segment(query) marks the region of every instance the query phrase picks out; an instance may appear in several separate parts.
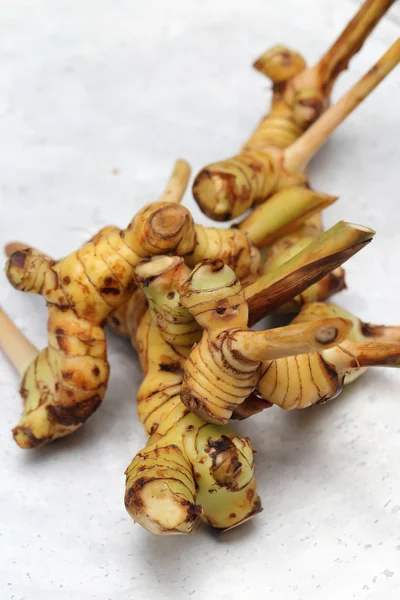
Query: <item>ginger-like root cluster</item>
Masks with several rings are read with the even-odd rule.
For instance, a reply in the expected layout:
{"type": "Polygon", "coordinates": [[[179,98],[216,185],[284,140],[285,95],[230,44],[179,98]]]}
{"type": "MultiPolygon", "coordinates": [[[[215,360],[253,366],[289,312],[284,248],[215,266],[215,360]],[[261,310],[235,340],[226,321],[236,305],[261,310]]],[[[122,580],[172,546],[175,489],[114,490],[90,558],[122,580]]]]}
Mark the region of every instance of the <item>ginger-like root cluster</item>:
{"type": "Polygon", "coordinates": [[[190,272],[182,260],[175,257],[161,257],[139,265],[136,270],[136,279],[149,301],[149,309],[142,317],[134,335],[145,377],[138,393],[138,414],[150,438],[145,448],[136,455],[126,471],[125,505],[130,515],[150,532],[157,534],[190,533],[197,518],[216,528],[225,529],[242,523],[262,509],[256,490],[253,454],[250,439],[237,437],[228,427],[218,427],[207,423],[190,412],[180,399],[184,365],[194,340],[199,339],[201,330],[191,314],[180,303],[177,291],[190,272]]]}
{"type": "Polygon", "coordinates": [[[135,266],[148,254],[160,254],[173,249],[184,254],[193,248],[195,235],[191,214],[179,204],[155,203],[142,209],[124,231],[110,226],[75,252],[57,262],[30,248],[14,252],[7,263],[6,274],[15,289],[43,295],[49,309],[48,330],[48,345],[24,371],[21,386],[21,393],[24,403],[24,411],[21,421],[13,430],[14,439],[22,448],[32,448],[66,435],[78,429],[96,410],[104,397],[109,375],[105,338],[103,327],[111,313],[128,301],[134,287],[133,275],[135,266]]]}
{"type": "Polygon", "coordinates": [[[307,177],[303,169],[313,154],[334,129],[368,94],[398,62],[399,42],[395,43],[388,52],[371,70],[366,76],[375,81],[374,86],[366,87],[354,87],[351,100],[335,123],[326,127],[325,123],[333,120],[329,117],[324,121],[321,116],[327,108],[331,115],[340,112],[334,107],[328,108],[332,88],[337,78],[347,67],[350,60],[358,51],[369,34],[395,0],[367,0],[337,40],[314,67],[309,68],[300,54],[284,46],[275,46],[259,58],[254,64],[255,68],[271,79],[273,86],[273,96],[271,109],[236,156],[206,166],[198,173],[193,185],[193,194],[202,211],[211,218],[218,221],[226,221],[239,216],[249,209],[265,201],[273,194],[289,186],[306,184],[307,177]],[[318,134],[304,136],[311,125],[318,134]],[[304,137],[304,142],[293,152],[297,142],[304,137]],[[318,144],[314,144],[317,137],[321,137],[318,144]]]}
{"type": "MultiPolygon", "coordinates": [[[[320,404],[336,397],[342,391],[343,386],[353,381],[361,375],[367,367],[377,366],[390,367],[400,366],[400,327],[392,326],[378,326],[364,323],[346,310],[329,303],[318,302],[304,305],[292,323],[305,323],[325,318],[340,317],[352,322],[352,327],[347,339],[335,347],[321,351],[264,362],[257,388],[259,395],[266,401],[287,410],[306,408],[314,404],[320,404]]],[[[248,405],[247,410],[252,413],[248,405]]]]}
{"type": "Polygon", "coordinates": [[[248,308],[241,285],[232,270],[220,260],[202,262],[195,268],[190,277],[179,289],[181,304],[189,309],[203,329],[201,341],[193,348],[185,364],[181,397],[184,404],[194,413],[209,422],[226,425],[234,410],[256,389],[260,375],[261,361],[271,358],[287,356],[323,349],[335,345],[345,339],[350,327],[349,322],[341,318],[325,319],[268,331],[254,332],[247,327],[248,315],[248,308]]]}

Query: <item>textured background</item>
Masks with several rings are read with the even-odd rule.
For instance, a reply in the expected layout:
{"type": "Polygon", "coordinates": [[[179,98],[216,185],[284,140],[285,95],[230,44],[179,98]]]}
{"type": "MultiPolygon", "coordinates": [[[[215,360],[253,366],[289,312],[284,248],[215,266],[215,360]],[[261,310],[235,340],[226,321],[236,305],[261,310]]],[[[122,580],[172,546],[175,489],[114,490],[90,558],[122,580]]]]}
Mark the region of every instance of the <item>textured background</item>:
{"type": "MultiPolygon", "coordinates": [[[[388,600],[400,597],[400,435],[399,372],[372,370],[331,404],[293,414],[273,409],[240,425],[240,431],[251,436],[257,451],[257,474],[265,511],[252,522],[220,537],[204,527],[188,538],[153,538],[130,521],[123,507],[124,469],[146,440],[135,414],[135,393],[141,377],[136,358],[125,342],[110,336],[111,380],[105,403],[85,428],[70,438],[36,452],[23,452],[13,443],[10,432],[21,411],[15,373],[0,356],[1,411],[0,560],[1,599],[7,600],[131,600],[173,598],[258,598],[298,600],[345,598],[388,600]]],[[[353,14],[359,2],[315,0],[268,2],[264,0],[205,0],[196,3],[182,0],[134,2],[119,0],[2,0],[0,19],[0,143],[1,245],[12,238],[26,240],[56,257],[72,250],[95,230],[108,223],[126,224],[138,207],[158,197],[176,157],[187,158],[195,169],[238,150],[270,103],[268,82],[250,68],[252,60],[270,45],[283,41],[300,50],[314,62],[353,14]]],[[[348,290],[336,300],[368,321],[400,323],[399,296],[399,101],[400,73],[398,68],[337,132],[311,165],[312,183],[318,189],[341,196],[339,201],[327,211],[326,224],[344,219],[369,225],[378,231],[375,241],[347,265],[348,290]]],[[[45,310],[42,300],[12,291],[2,274],[0,303],[39,347],[45,345],[45,310]]],[[[335,99],[364,72],[399,34],[400,12],[397,3],[335,87],[335,99]]],[[[188,193],[187,202],[198,221],[205,222],[188,193]]]]}

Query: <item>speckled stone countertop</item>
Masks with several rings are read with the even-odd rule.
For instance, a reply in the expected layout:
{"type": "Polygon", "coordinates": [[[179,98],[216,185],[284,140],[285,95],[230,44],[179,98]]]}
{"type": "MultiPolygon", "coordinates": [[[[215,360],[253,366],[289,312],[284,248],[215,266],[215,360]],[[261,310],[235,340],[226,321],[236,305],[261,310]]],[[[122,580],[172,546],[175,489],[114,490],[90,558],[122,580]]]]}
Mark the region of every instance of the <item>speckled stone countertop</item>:
{"type": "MultiPolygon", "coordinates": [[[[136,417],[135,395],[141,376],[138,363],[128,344],[112,335],[109,343],[112,376],[104,405],[78,434],[35,452],[23,452],[13,443],[10,430],[21,415],[17,376],[0,355],[1,412],[0,561],[0,597],[5,600],[126,600],[266,598],[270,600],[391,599],[400,598],[400,372],[373,369],[336,400],[323,406],[288,414],[276,408],[238,425],[241,433],[251,436],[257,452],[257,477],[265,511],[251,523],[220,536],[203,527],[190,537],[154,538],[132,523],[123,507],[124,469],[146,440],[136,417]]],[[[69,252],[105,223],[126,224],[140,206],[158,197],[176,157],[185,157],[195,170],[238,149],[270,104],[268,83],[250,67],[253,59],[269,46],[282,41],[302,51],[310,61],[316,60],[357,9],[357,2],[321,0],[269,2],[262,0],[145,1],[112,0],[2,0],[0,15],[0,134],[1,246],[12,238],[24,240],[56,257],[69,252]]],[[[348,288],[336,301],[370,322],[400,323],[399,226],[399,113],[400,72],[398,68],[336,132],[311,165],[311,176],[314,187],[341,197],[325,214],[328,226],[341,218],[377,229],[374,242],[346,265],[348,288]]],[[[1,274],[0,303],[38,347],[45,345],[45,308],[41,299],[14,292],[1,274]]],[[[376,60],[399,34],[400,13],[398,3],[381,23],[334,89],[336,99],[376,60]]],[[[206,222],[188,193],[187,202],[197,221],[206,222]]]]}

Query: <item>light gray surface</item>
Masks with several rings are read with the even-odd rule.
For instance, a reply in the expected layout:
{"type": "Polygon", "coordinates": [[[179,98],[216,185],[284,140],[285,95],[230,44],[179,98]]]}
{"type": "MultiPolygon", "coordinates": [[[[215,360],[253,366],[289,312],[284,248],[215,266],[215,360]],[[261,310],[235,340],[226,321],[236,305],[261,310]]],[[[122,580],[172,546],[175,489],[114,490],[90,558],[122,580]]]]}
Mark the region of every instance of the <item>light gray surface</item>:
{"type": "MultiPolygon", "coordinates": [[[[188,538],[154,538],[131,522],[123,507],[124,469],[146,440],[135,414],[135,393],[141,377],[136,358],[123,341],[110,338],[111,380],[105,403],[83,430],[71,437],[37,452],[23,452],[13,442],[9,431],[21,414],[17,377],[4,358],[0,357],[1,410],[0,569],[2,600],[131,600],[173,598],[266,598],[270,600],[393,599],[400,595],[400,372],[372,370],[333,403],[289,415],[276,408],[239,425],[240,432],[250,435],[257,449],[257,476],[265,511],[252,522],[220,537],[204,527],[188,538]]],[[[141,205],[158,197],[175,157],[185,157],[195,170],[238,149],[269,105],[268,83],[250,67],[252,60],[271,44],[284,41],[315,61],[354,12],[357,2],[318,0],[269,2],[262,0],[150,1],[2,0],[0,18],[0,135],[1,245],[11,239],[23,239],[57,257],[75,248],[92,232],[107,223],[125,224],[141,205]]],[[[398,68],[337,132],[312,165],[312,182],[317,189],[340,195],[340,201],[327,211],[327,225],[344,218],[377,229],[376,240],[346,266],[349,289],[336,300],[371,322],[399,323],[399,108],[400,73],[398,68]]],[[[14,292],[1,275],[1,304],[39,347],[46,345],[43,300],[14,292]]],[[[398,5],[379,27],[335,87],[335,99],[364,72],[399,34],[398,5]]],[[[187,201],[197,220],[205,222],[188,194],[187,201]]]]}

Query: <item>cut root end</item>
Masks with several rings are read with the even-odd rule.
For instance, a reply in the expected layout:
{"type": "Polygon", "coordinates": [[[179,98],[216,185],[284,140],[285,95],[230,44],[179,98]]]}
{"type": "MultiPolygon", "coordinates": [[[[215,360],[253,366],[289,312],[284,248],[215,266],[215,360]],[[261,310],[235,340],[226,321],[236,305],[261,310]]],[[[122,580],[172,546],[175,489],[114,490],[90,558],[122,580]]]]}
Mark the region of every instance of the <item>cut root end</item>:
{"type": "Polygon", "coordinates": [[[326,328],[321,328],[317,333],[315,337],[317,343],[322,344],[322,345],[331,343],[336,340],[338,336],[338,332],[337,328],[333,327],[324,327],[326,328]]]}
{"type": "Polygon", "coordinates": [[[192,505],[170,489],[168,481],[154,480],[145,483],[143,486],[131,493],[127,491],[125,504],[128,512],[134,520],[151,533],[157,535],[186,534],[191,533],[200,508],[192,505]]]}

